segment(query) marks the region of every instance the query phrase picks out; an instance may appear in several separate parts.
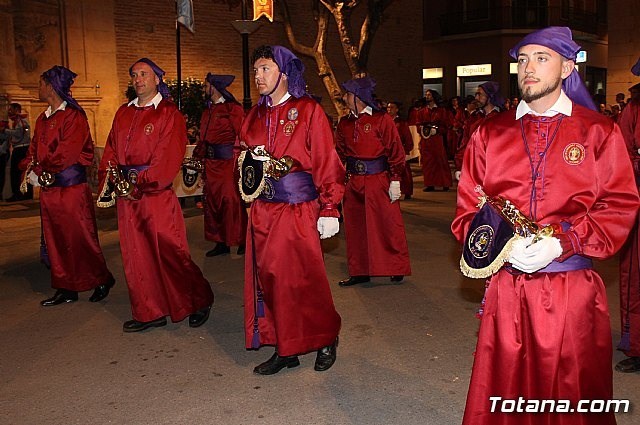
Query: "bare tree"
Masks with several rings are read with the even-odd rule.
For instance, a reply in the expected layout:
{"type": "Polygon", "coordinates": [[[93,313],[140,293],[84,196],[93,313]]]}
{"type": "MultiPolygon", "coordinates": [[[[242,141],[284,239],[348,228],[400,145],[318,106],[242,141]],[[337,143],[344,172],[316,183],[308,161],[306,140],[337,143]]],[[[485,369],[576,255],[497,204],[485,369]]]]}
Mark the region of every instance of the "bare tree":
{"type": "Polygon", "coordinates": [[[282,9],[286,34],[293,49],[300,54],[314,58],[318,67],[319,75],[339,115],[345,115],[348,111],[341,99],[341,90],[331,66],[326,56],[326,46],[329,15],[333,16],[336,23],[345,59],[352,77],[361,77],[367,75],[367,64],[372,43],[375,35],[381,23],[385,10],[394,0],[366,0],[367,12],[360,29],[360,40],[356,43],[353,39],[351,26],[351,18],[353,10],[364,2],[359,0],[312,0],[313,10],[317,28],[316,38],[313,46],[307,46],[298,42],[293,31],[287,0],[282,0],[282,9]]]}

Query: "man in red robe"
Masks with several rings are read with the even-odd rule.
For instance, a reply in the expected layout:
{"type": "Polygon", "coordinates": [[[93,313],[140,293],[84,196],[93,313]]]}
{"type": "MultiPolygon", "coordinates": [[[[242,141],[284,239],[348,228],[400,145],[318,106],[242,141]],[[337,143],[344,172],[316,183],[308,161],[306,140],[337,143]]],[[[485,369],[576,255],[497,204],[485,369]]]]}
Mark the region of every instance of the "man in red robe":
{"type": "MultiPolygon", "coordinates": [[[[636,220],[635,225],[627,241],[620,252],[620,314],[622,325],[622,337],[617,349],[622,350],[628,358],[621,361],[616,365],[616,370],[627,373],[640,371],[640,280],[639,227],[640,215],[636,220]]],[[[640,183],[640,83],[630,87],[631,99],[620,115],[618,122],[626,143],[629,155],[632,161],[636,184],[640,183]]]]}
{"type": "MultiPolygon", "coordinates": [[[[399,113],[400,103],[395,101],[387,103],[387,112],[393,119],[399,134],[401,142],[403,146],[406,160],[410,154],[414,147],[412,135],[406,120],[400,118],[399,113]]],[[[400,188],[405,200],[411,199],[413,192],[413,177],[409,161],[405,161],[405,168],[400,178],[400,188]]]]}
{"type": "Polygon", "coordinates": [[[608,400],[612,398],[612,357],[611,334],[605,287],[600,277],[592,268],[592,260],[610,257],[621,247],[634,220],[639,204],[638,195],[621,132],[611,120],[598,114],[589,94],[574,67],[579,46],[573,41],[570,28],[550,27],[528,34],[509,52],[518,62],[518,80],[523,99],[516,108],[484,121],[472,136],[466,152],[459,186],[456,216],[451,230],[462,243],[476,214],[480,188],[489,196],[502,196],[513,203],[530,220],[542,226],[551,225],[552,236],[518,238],[512,245],[507,264],[491,277],[488,281],[463,425],[526,424],[559,424],[602,425],[615,424],[615,413],[550,412],[532,413],[529,407],[537,400],[567,401],[574,410],[580,400],[608,400]],[[522,396],[528,408],[509,413],[511,404],[522,396]]]}
{"type": "Polygon", "coordinates": [[[176,323],[189,316],[189,327],[199,327],[208,319],[214,297],[210,285],[190,256],[183,216],[178,200],[172,189],[172,183],[182,164],[187,142],[186,124],[184,118],[174,103],[170,101],[168,88],[162,80],[164,73],[151,59],[143,58],[133,64],[129,71],[132,84],[138,97],[117,109],[99,169],[101,193],[97,205],[104,207],[116,204],[109,167],[117,167],[116,189],[121,190],[117,199],[117,210],[121,249],[125,274],[129,291],[133,319],[123,323],[123,332],[135,332],[166,325],[166,316],[176,323]]]}
{"type": "Polygon", "coordinates": [[[93,162],[94,146],[85,112],[71,95],[70,87],[77,75],[65,67],[55,66],[41,74],[39,85],[39,98],[50,106],[37,118],[34,135],[24,161],[32,164],[27,170],[33,183],[37,184],[35,176],[39,176],[42,188],[40,198],[42,233],[41,260],[50,266],[52,287],[57,290],[54,296],[41,302],[41,306],[51,306],[78,301],[78,292],[95,289],[89,300],[95,302],[104,299],[115,282],[107,266],[99,243],[92,195],[87,182],[86,168],[93,162]]]}
{"type": "Polygon", "coordinates": [[[371,276],[390,276],[392,282],[398,282],[411,273],[408,249],[404,225],[398,200],[401,196],[400,179],[406,168],[404,149],[394,122],[390,115],[379,110],[372,96],[376,81],[367,77],[347,81],[342,86],[346,93],[345,100],[352,113],[340,120],[336,130],[336,148],[343,162],[347,164],[348,181],[343,204],[349,278],[339,282],[339,286],[350,286],[369,281],[371,276]]]}
{"type": "Polygon", "coordinates": [[[452,178],[444,143],[444,134],[447,130],[447,111],[444,107],[440,106],[441,98],[437,91],[428,89],[425,94],[426,106],[413,110],[409,117],[409,126],[415,126],[420,137],[419,145],[421,158],[420,160],[424,179],[424,186],[423,191],[427,192],[435,190],[435,186],[442,187],[445,192],[452,186],[452,178]]]}
{"type": "MultiPolygon", "coordinates": [[[[284,176],[268,177],[250,208],[246,245],[244,301],[246,349],[256,349],[264,345],[276,346],[272,357],[254,368],[255,374],[270,375],[299,365],[298,355],[318,350],[314,370],[325,371],[334,365],[341,319],[335,309],[325,269],[320,240],[338,233],[338,207],[344,192],[344,169],[335,151],[330,124],[321,106],[306,93],[303,63],[285,47],[275,46],[260,46],[254,51],[252,60],[256,85],[261,97],[259,103],[249,111],[243,123],[240,139],[249,149],[243,155],[254,156],[252,150],[263,149],[274,158],[291,160],[291,167],[284,176]]],[[[255,183],[253,167],[240,175],[243,188],[253,188],[255,183]]],[[[259,155],[254,158],[272,165],[267,156],[259,155]]]]}
{"type": "Polygon", "coordinates": [[[475,101],[478,107],[470,116],[465,123],[463,129],[463,136],[456,152],[454,161],[456,170],[455,174],[456,180],[459,180],[462,168],[462,164],[464,156],[464,152],[471,136],[483,120],[498,113],[502,110],[505,101],[500,92],[500,88],[499,83],[492,81],[487,81],[477,87],[475,95],[475,101]]]}
{"type": "Polygon", "coordinates": [[[239,194],[236,175],[236,161],[239,151],[239,141],[238,137],[245,111],[227,89],[235,77],[231,75],[217,75],[208,73],[205,80],[205,92],[208,96],[207,107],[203,112],[200,123],[200,139],[194,151],[194,157],[204,159],[204,216],[205,238],[216,243],[214,248],[206,253],[207,258],[230,253],[230,246],[238,246],[238,254],[244,254],[245,246],[247,215],[239,194]]]}

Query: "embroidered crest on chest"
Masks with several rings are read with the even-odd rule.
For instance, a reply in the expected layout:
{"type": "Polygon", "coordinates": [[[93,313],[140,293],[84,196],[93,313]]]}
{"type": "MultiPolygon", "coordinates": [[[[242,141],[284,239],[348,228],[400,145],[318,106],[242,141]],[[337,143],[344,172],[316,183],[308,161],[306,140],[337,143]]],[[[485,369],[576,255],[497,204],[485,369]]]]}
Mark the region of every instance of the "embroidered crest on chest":
{"type": "Polygon", "coordinates": [[[567,164],[572,165],[578,165],[584,161],[586,153],[585,147],[578,143],[569,143],[564,149],[563,154],[563,158],[567,164]]]}
{"type": "Polygon", "coordinates": [[[365,133],[369,133],[371,131],[372,127],[370,123],[366,123],[365,125],[364,123],[363,130],[365,133]]]}
{"type": "Polygon", "coordinates": [[[289,136],[293,134],[295,127],[295,123],[291,121],[290,121],[286,123],[283,128],[283,131],[286,136],[289,136]]]}
{"type": "Polygon", "coordinates": [[[152,134],[154,130],[154,125],[151,123],[149,123],[145,125],[144,129],[144,133],[147,135],[148,135],[152,134]]]}

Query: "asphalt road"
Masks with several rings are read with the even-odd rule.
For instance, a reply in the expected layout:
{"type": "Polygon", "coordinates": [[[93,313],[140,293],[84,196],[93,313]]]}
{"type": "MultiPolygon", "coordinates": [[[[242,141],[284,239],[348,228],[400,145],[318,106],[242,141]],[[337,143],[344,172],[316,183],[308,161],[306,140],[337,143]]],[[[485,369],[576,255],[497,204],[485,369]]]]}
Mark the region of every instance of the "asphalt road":
{"type": "MultiPolygon", "coordinates": [[[[324,242],[327,270],[337,308],[343,320],[337,363],[327,373],[313,371],[314,353],[301,357],[301,366],[270,376],[255,376],[251,368],[271,356],[272,349],[244,350],[242,316],[243,258],[234,254],[209,259],[203,254],[213,246],[203,239],[202,213],[189,201],[184,210],[192,256],[212,285],[216,299],[210,320],[202,328],[192,329],[184,322],[135,334],[123,334],[122,323],[131,317],[120,252],[114,210],[98,210],[100,238],[107,262],[118,282],[107,300],[93,305],[87,301],[90,293],[81,293],[79,302],[45,309],[38,302],[52,294],[48,272],[38,261],[40,225],[37,201],[0,205],[0,425],[66,424],[421,424],[447,425],[461,422],[473,358],[478,322],[474,315],[482,297],[484,282],[463,278],[458,269],[459,249],[449,230],[455,203],[455,191],[426,193],[418,191],[412,200],[401,202],[414,274],[398,286],[382,278],[355,287],[341,288],[334,283],[347,276],[343,234],[324,242]]],[[[614,342],[619,339],[617,258],[597,264],[608,287],[614,342]]],[[[640,375],[614,374],[616,398],[630,399],[633,407],[640,403],[640,375]]],[[[639,423],[637,411],[617,416],[620,425],[639,423]]],[[[614,363],[624,358],[621,353],[615,352],[614,363]]]]}

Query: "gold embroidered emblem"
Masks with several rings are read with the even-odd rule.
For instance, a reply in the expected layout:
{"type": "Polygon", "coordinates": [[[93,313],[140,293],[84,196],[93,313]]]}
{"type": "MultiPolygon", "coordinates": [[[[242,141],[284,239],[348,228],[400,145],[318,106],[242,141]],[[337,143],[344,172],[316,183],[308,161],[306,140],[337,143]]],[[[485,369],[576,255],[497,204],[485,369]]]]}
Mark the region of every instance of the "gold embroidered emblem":
{"type": "Polygon", "coordinates": [[[144,130],[144,131],[146,135],[150,135],[154,131],[154,127],[153,124],[149,123],[145,125],[144,130]]]}
{"type": "Polygon", "coordinates": [[[293,122],[287,122],[283,129],[285,135],[288,136],[292,135],[293,131],[294,131],[295,125],[293,122]]]}
{"type": "Polygon", "coordinates": [[[584,146],[578,143],[569,143],[565,148],[563,153],[563,157],[566,163],[570,165],[578,165],[584,161],[586,155],[584,146]]]}
{"type": "Polygon", "coordinates": [[[370,123],[366,123],[363,128],[365,133],[367,133],[371,131],[371,125],[370,123]]]}

